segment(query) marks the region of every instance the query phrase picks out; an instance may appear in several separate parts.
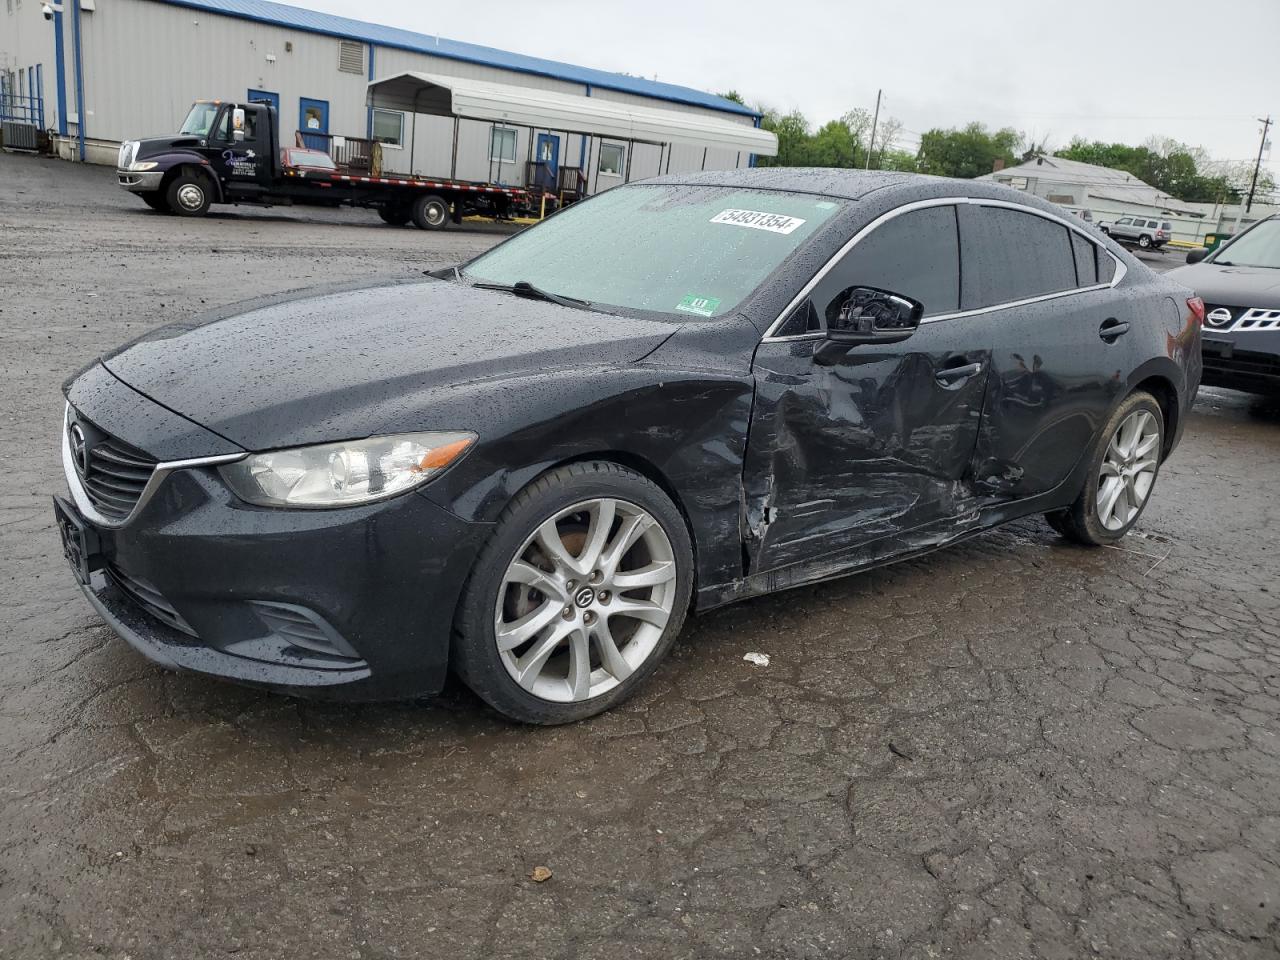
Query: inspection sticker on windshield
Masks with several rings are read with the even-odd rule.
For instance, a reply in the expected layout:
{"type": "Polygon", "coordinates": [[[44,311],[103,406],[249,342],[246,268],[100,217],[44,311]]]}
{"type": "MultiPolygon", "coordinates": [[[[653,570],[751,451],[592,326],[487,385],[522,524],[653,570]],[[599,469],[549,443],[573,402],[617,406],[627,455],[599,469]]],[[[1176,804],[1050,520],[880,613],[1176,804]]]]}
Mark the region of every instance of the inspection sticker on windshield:
{"type": "Polygon", "coordinates": [[[722,301],[718,298],[708,298],[691,295],[685,295],[675,308],[678,311],[692,313],[706,317],[711,317],[722,301]]]}
{"type": "Polygon", "coordinates": [[[780,214],[739,209],[727,209],[712,217],[710,222],[753,228],[786,235],[791,233],[807,221],[802,219],[780,214]]]}

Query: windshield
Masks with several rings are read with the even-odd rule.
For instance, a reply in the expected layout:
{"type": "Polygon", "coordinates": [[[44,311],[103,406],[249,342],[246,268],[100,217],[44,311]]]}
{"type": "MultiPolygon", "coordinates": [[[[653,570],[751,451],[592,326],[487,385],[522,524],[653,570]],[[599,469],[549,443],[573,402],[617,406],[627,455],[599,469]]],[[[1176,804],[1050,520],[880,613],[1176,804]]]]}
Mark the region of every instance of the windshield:
{"type": "Polygon", "coordinates": [[[1280,269],[1280,220],[1272,219],[1263,221],[1231,241],[1214,254],[1210,262],[1227,265],[1258,267],[1280,269]]]}
{"type": "Polygon", "coordinates": [[[471,280],[510,285],[522,280],[541,290],[605,306],[710,318],[731,312],[839,209],[839,203],[817,196],[721,187],[673,185],[636,185],[615,188],[573,207],[484,254],[466,267],[462,275],[471,280]]]}
{"type": "Polygon", "coordinates": [[[218,109],[218,104],[203,102],[197,102],[192,107],[179,132],[183,134],[204,137],[208,135],[218,109]]]}

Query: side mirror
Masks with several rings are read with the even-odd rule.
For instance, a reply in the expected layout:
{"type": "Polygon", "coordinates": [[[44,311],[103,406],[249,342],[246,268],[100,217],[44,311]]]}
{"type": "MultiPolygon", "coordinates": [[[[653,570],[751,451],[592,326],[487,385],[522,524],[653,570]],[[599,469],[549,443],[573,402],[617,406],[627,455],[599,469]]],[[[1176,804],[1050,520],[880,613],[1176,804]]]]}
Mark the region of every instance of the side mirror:
{"type": "Polygon", "coordinates": [[[1187,253],[1186,260],[1186,264],[1193,264],[1198,263],[1205,259],[1211,251],[1205,247],[1200,247],[1191,250],[1187,253]]]}
{"type": "Polygon", "coordinates": [[[918,327],[923,311],[923,304],[902,295],[867,287],[852,287],[836,297],[827,308],[826,327],[826,340],[845,345],[872,343],[888,344],[900,342],[910,337],[918,327]]]}
{"type": "Polygon", "coordinates": [[[232,138],[234,142],[243,142],[245,138],[245,109],[236,107],[233,111],[232,116],[232,138]]]}

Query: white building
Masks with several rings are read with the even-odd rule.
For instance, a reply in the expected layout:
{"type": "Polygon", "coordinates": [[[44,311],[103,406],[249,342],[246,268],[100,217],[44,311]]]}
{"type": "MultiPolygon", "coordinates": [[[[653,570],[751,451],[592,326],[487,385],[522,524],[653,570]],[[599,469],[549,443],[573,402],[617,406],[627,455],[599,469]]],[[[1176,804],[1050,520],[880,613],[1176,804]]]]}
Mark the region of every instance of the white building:
{"type": "Polygon", "coordinates": [[[524,185],[534,159],[558,168],[583,170],[588,192],[661,173],[751,166],[756,155],[775,155],[777,139],[759,128],[760,115],[741,105],[702,91],[338,17],[263,0],[59,0],[47,18],[39,0],[6,0],[0,16],[0,116],[48,131],[62,156],[112,164],[121,140],[175,133],[194,99],[266,99],[280,111],[282,143],[292,143],[295,128],[382,141],[384,168],[395,172],[524,185]],[[415,112],[409,104],[392,110],[370,105],[369,84],[412,73],[469,83],[472,90],[499,84],[515,99],[548,101],[528,116],[552,118],[559,128],[494,120],[492,110],[479,119],[415,112]]]}
{"type": "Polygon", "coordinates": [[[1243,206],[1182,201],[1148,184],[1127,172],[1052,156],[1040,156],[1016,166],[996,171],[979,178],[1004,184],[1072,209],[1090,211],[1094,222],[1113,221],[1124,216],[1145,216],[1171,222],[1175,241],[1198,245],[1208,233],[1233,233],[1277,211],[1275,207],[1255,203],[1249,213],[1244,213],[1243,206]]]}

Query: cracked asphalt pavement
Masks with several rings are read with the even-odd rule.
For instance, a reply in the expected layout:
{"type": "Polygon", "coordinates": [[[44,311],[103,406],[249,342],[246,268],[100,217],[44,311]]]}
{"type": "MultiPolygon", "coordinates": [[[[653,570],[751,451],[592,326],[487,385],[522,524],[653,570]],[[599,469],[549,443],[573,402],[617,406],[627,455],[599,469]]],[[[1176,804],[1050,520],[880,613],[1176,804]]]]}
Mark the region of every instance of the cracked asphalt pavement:
{"type": "Polygon", "coordinates": [[[432,702],[362,707],[311,704],[155,668],[111,635],[81,597],[61,557],[47,496],[63,487],[55,450],[63,379],[101,352],[155,324],[249,297],[338,280],[413,277],[481,250],[502,234],[492,228],[425,233],[383,226],[371,212],[224,211],[200,222],[156,215],[114,186],[112,171],[0,154],[0,450],[7,472],[0,509],[0,956],[146,958],[665,957],[1275,958],[1280,952],[1280,503],[1280,415],[1232,392],[1205,392],[1136,532],[1117,550],[1070,547],[1037,518],[881,571],[737,605],[693,620],[670,658],[639,697],[614,713],[564,729],[530,729],[500,722],[456,684],[432,702]],[[749,651],[769,654],[768,667],[743,661],[749,651]]]}

